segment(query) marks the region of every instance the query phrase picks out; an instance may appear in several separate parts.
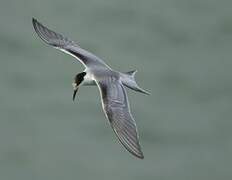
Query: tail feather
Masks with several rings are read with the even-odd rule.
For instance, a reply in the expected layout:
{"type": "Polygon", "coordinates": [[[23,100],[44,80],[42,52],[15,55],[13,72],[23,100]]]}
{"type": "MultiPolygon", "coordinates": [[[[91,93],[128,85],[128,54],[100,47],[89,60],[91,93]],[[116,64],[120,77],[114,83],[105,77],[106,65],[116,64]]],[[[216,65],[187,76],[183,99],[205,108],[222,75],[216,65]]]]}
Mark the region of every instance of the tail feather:
{"type": "Polygon", "coordinates": [[[130,76],[134,77],[137,71],[138,70],[134,70],[126,72],[126,74],[130,75],[130,76]]]}
{"type": "Polygon", "coordinates": [[[144,93],[145,94],[149,95],[151,94],[147,91],[138,86],[138,84],[137,84],[135,79],[135,75],[137,71],[138,70],[131,70],[133,71],[129,71],[123,74],[127,75],[124,77],[124,79],[123,84],[127,87],[138,92],[144,93]]]}

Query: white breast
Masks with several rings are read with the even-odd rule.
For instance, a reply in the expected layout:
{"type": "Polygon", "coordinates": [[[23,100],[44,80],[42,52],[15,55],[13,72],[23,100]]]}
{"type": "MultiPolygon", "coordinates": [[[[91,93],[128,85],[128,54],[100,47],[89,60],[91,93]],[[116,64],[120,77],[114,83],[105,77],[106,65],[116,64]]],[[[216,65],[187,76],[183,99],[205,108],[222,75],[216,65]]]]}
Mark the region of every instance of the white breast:
{"type": "Polygon", "coordinates": [[[83,85],[88,85],[86,86],[91,85],[96,85],[95,80],[94,82],[94,78],[92,74],[88,72],[85,73],[87,73],[84,77],[83,85]]]}

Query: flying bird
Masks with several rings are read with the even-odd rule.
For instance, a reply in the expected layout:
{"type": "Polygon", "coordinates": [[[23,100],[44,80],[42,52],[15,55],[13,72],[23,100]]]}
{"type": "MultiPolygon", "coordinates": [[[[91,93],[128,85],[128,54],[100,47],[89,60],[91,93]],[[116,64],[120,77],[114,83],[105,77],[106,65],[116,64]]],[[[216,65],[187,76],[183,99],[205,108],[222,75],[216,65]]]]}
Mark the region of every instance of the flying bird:
{"type": "Polygon", "coordinates": [[[126,91],[125,86],[131,89],[145,94],[150,94],[148,92],[138,86],[135,80],[135,74],[137,71],[135,70],[124,73],[116,71],[112,69],[101,59],[95,55],[88,51],[80,47],[79,44],[64,36],[49,29],[33,18],[32,21],[34,29],[38,36],[46,43],[66,53],[71,55],[84,65],[85,69],[83,72],[77,74],[74,79],[73,86],[74,91],[73,94],[73,102],[78,90],[81,85],[88,86],[92,85],[97,86],[100,92],[101,99],[102,105],[103,110],[106,117],[109,121],[112,128],[122,145],[131,153],[135,156],[142,159],[144,158],[139,141],[137,129],[135,121],[131,114],[130,109],[129,103],[126,91]]]}

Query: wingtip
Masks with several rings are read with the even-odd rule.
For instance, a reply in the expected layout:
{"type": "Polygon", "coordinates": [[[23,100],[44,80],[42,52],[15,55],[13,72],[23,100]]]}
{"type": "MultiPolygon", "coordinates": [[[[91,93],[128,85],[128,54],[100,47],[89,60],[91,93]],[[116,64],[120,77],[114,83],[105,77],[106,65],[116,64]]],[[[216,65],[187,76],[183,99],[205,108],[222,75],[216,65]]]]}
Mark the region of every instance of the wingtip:
{"type": "Polygon", "coordinates": [[[142,152],[139,153],[141,154],[137,154],[136,157],[138,157],[140,159],[144,159],[144,156],[142,152]]]}
{"type": "Polygon", "coordinates": [[[140,148],[138,152],[129,151],[131,150],[127,149],[133,156],[138,158],[139,159],[144,159],[144,156],[142,151],[141,150],[140,148]]]}
{"type": "Polygon", "coordinates": [[[32,24],[35,25],[38,21],[33,17],[32,18],[32,24]]]}
{"type": "Polygon", "coordinates": [[[140,159],[144,159],[144,156],[142,151],[141,148],[140,144],[139,143],[138,152],[136,153],[131,153],[134,155],[138,158],[140,159]]]}
{"type": "Polygon", "coordinates": [[[36,33],[45,43],[50,44],[48,35],[46,35],[50,33],[46,31],[52,31],[47,28],[41,23],[36,19],[33,17],[32,18],[32,22],[34,30],[36,33]]]}
{"type": "Polygon", "coordinates": [[[36,20],[33,16],[32,18],[32,23],[35,31],[37,32],[37,25],[35,24],[38,24],[37,18],[36,20]]]}

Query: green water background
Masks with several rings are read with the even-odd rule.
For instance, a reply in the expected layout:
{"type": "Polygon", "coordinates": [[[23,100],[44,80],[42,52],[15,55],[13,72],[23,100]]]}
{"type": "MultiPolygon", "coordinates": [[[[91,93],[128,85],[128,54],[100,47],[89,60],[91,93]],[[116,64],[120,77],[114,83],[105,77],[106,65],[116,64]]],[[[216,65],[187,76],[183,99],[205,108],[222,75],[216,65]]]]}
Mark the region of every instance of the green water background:
{"type": "Polygon", "coordinates": [[[0,180],[70,180],[76,179],[115,180],[219,180],[232,180],[232,36],[232,0],[226,0],[157,0],[133,0],[94,0],[90,1],[66,0],[42,0],[38,1],[22,0],[1,0],[0,6],[0,180]],[[137,69],[137,80],[140,85],[151,92],[152,96],[146,96],[128,90],[128,94],[131,104],[131,108],[139,128],[141,144],[145,156],[144,160],[136,159],[128,153],[119,145],[102,112],[98,91],[96,87],[81,87],[76,102],[72,102],[72,83],[74,75],[82,71],[84,67],[73,58],[45,45],[34,33],[31,22],[33,16],[49,27],[77,41],[85,48],[93,52],[102,58],[116,70],[125,71],[137,69]]]}

